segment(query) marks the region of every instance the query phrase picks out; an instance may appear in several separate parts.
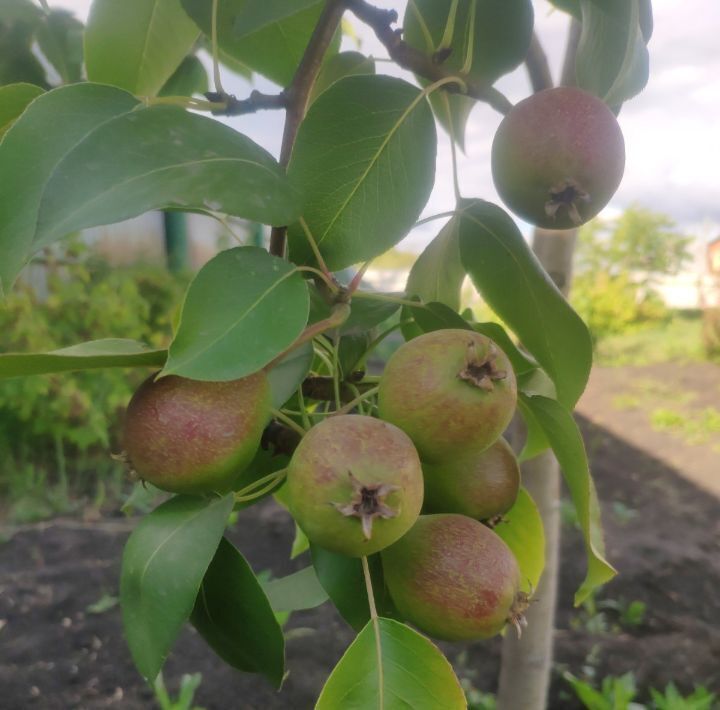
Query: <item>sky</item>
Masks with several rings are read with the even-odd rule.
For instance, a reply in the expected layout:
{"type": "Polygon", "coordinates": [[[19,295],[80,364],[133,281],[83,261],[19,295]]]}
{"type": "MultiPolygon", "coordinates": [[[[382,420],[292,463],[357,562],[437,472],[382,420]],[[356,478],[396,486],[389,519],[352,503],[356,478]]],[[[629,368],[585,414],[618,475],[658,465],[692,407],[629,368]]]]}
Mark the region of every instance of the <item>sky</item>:
{"type": "MultiPolygon", "coordinates": [[[[624,105],[619,117],[626,144],[626,167],[623,182],[602,216],[614,217],[633,202],[670,215],[686,233],[696,235],[698,252],[706,241],[720,235],[720,42],[720,0],[653,0],[655,23],[653,36],[649,45],[651,65],[650,81],[644,91],[624,105]]],[[[466,151],[459,162],[461,192],[464,196],[499,201],[492,183],[489,160],[492,137],[502,117],[484,104],[478,104],[471,115],[466,136],[466,151]]],[[[544,0],[537,0],[535,4],[535,27],[557,78],[562,60],[569,18],[544,0]]],[[[449,140],[440,128],[435,189],[422,215],[426,216],[452,209],[454,203],[449,140]]],[[[283,117],[281,112],[264,112],[258,115],[231,118],[226,121],[274,153],[278,153],[283,117]]],[[[531,91],[523,67],[501,79],[496,85],[515,103],[531,91]]],[[[431,239],[442,224],[435,221],[416,230],[400,245],[403,250],[418,251],[431,239]]],[[[363,53],[381,57],[387,54],[368,29],[355,22],[363,53]]],[[[85,20],[91,0],[49,0],[50,6],[71,9],[79,18],[85,20]]],[[[224,88],[242,98],[252,87],[230,74],[224,81],[224,88]]],[[[379,70],[404,75],[395,65],[380,63],[379,70]]],[[[401,9],[406,4],[399,0],[376,4],[401,9]]],[[[273,90],[273,86],[261,78],[255,85],[262,90],[273,90]]],[[[519,223],[526,234],[530,227],[519,223]]]]}

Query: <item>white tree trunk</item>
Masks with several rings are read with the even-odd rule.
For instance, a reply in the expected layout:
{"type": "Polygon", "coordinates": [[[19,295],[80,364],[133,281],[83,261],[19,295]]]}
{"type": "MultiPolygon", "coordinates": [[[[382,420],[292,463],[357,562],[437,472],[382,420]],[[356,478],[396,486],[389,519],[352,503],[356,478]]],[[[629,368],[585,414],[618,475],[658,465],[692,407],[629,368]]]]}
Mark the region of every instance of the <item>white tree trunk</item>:
{"type": "MultiPolygon", "coordinates": [[[[523,484],[537,504],[544,524],[546,540],[545,551],[546,560],[545,569],[532,603],[526,614],[528,625],[520,639],[509,629],[503,643],[502,660],[497,703],[498,710],[541,710],[545,708],[552,670],[554,625],[559,567],[560,516],[559,511],[560,485],[560,469],[553,453],[549,450],[522,465],[523,484]]],[[[571,281],[573,252],[577,234],[575,230],[555,231],[535,229],[533,248],[546,270],[565,295],[571,281]]]]}
{"type": "MultiPolygon", "coordinates": [[[[545,569],[532,603],[526,614],[528,625],[519,641],[509,630],[504,639],[497,702],[497,710],[545,710],[551,677],[553,654],[554,626],[559,571],[560,515],[560,468],[552,452],[547,451],[522,466],[523,483],[538,506],[544,524],[546,539],[546,562],[545,569]]],[[[533,241],[533,249],[547,272],[564,295],[568,294],[572,276],[572,266],[577,230],[559,231],[535,229],[533,241]]],[[[533,89],[538,91],[553,85],[544,53],[536,38],[530,48],[526,61],[533,89]]],[[[574,82],[574,64],[581,25],[573,19],[569,31],[561,84],[571,86],[574,82]]]]}

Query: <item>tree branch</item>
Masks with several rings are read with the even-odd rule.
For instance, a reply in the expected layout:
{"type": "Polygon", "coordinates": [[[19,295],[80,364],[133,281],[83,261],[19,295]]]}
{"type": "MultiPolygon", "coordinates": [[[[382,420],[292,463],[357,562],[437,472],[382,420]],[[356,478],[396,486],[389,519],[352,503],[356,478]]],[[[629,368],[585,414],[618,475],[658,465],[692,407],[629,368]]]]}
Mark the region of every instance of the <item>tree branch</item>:
{"type": "MultiPolygon", "coordinates": [[[[292,81],[285,93],[287,110],[279,161],[284,168],[288,165],[299,127],[305,115],[309,95],[317,77],[325,54],[340,23],[345,7],[342,0],[327,0],[292,81]]],[[[280,256],[284,256],[287,227],[274,227],[271,233],[269,253],[280,256]]]]}
{"type": "Polygon", "coordinates": [[[275,94],[265,94],[254,89],[246,99],[238,99],[233,95],[216,92],[206,92],[205,97],[211,102],[225,105],[210,112],[214,115],[236,116],[254,113],[260,110],[275,109],[285,109],[288,103],[286,91],[275,94]]]}
{"type": "Polygon", "coordinates": [[[581,23],[573,17],[571,20],[570,25],[560,83],[563,86],[575,86],[577,82],[576,77],[575,64],[578,46],[582,28],[581,23]]]}
{"type": "MultiPolygon", "coordinates": [[[[402,38],[402,30],[391,27],[399,19],[395,10],[387,10],[375,7],[364,0],[345,0],[346,7],[361,21],[372,29],[381,43],[385,46],[391,59],[400,66],[430,81],[435,81],[457,75],[458,74],[442,66],[441,57],[431,56],[407,44],[402,38]]],[[[467,86],[467,96],[488,104],[504,115],[512,108],[511,102],[500,92],[489,85],[470,82],[465,76],[461,76],[467,86]]],[[[461,90],[457,85],[450,84],[444,87],[446,91],[457,93],[461,90]]]]}
{"type": "Polygon", "coordinates": [[[529,75],[532,88],[535,93],[545,89],[552,88],[554,84],[546,54],[535,32],[533,32],[530,45],[525,60],[525,64],[529,75]]]}

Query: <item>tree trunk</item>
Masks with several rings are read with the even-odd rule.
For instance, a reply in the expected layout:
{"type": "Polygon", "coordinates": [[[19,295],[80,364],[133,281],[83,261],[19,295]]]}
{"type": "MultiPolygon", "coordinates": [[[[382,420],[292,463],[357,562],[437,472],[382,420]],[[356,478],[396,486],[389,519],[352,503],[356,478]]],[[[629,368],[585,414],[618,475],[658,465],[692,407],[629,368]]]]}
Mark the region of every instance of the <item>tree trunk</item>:
{"type": "MultiPolygon", "coordinates": [[[[544,525],[546,539],[544,572],[527,615],[528,626],[519,640],[510,630],[504,639],[497,702],[497,710],[543,710],[546,706],[551,677],[553,654],[554,626],[559,570],[560,515],[559,510],[560,482],[560,468],[552,451],[547,451],[522,466],[523,483],[538,506],[544,525]]],[[[533,241],[533,249],[547,272],[564,295],[568,295],[572,274],[572,261],[578,230],[556,231],[535,229],[533,241]]],[[[540,91],[552,83],[544,54],[536,39],[532,44],[526,61],[534,91],[540,91]]],[[[574,63],[581,25],[573,19],[570,27],[561,82],[564,86],[574,84],[574,63]]]]}
{"type": "MultiPolygon", "coordinates": [[[[545,569],[526,616],[528,624],[520,640],[510,628],[503,642],[501,669],[497,702],[497,710],[541,710],[545,708],[552,670],[554,625],[559,567],[560,517],[559,513],[560,469],[553,452],[549,450],[522,465],[523,484],[537,504],[545,528],[545,569]]],[[[576,236],[576,230],[558,232],[536,229],[533,242],[534,251],[560,289],[566,294],[571,278],[572,257],[576,236]]]]}

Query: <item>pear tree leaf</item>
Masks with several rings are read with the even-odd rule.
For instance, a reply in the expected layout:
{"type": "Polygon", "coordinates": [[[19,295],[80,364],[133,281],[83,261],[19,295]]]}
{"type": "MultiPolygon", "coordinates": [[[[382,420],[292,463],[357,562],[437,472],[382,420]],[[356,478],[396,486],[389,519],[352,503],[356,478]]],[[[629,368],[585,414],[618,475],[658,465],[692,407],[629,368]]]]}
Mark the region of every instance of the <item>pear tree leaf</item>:
{"type": "Polygon", "coordinates": [[[204,66],[197,56],[193,55],[189,55],[183,59],[181,63],[159,91],[158,96],[192,96],[196,94],[203,94],[208,91],[208,77],[207,72],[204,66]]]}
{"type": "Polygon", "coordinates": [[[39,47],[43,54],[56,70],[64,83],[79,82],[82,78],[83,54],[83,24],[69,12],[59,9],[51,9],[49,13],[44,16],[37,29],[37,39],[39,47]]]}
{"type": "Polygon", "coordinates": [[[143,366],[162,367],[167,357],[167,351],[163,349],[153,349],[141,342],[124,339],[103,339],[87,342],[44,353],[0,353],[0,379],[32,375],[114,367],[134,367],[143,366]]]}
{"type": "Polygon", "coordinates": [[[124,631],[134,662],[143,677],[152,682],[157,676],[182,627],[192,612],[201,583],[221,540],[227,519],[233,505],[233,495],[220,498],[208,499],[192,496],[177,496],[164,503],[144,518],[128,539],[123,553],[120,589],[124,631]]]}
{"type": "Polygon", "coordinates": [[[275,612],[294,611],[316,608],[326,602],[329,597],[319,581],[313,567],[309,566],[284,577],[270,580],[264,583],[263,588],[275,612]]]}
{"type": "MultiPolygon", "coordinates": [[[[360,631],[370,619],[370,614],[365,587],[361,560],[332,552],[311,543],[310,547],[312,562],[319,582],[342,617],[355,631],[360,631]]],[[[368,559],[374,589],[376,605],[380,614],[395,618],[398,614],[385,586],[380,556],[372,555],[368,559]]]]}
{"type": "MultiPolygon", "coordinates": [[[[471,27],[471,0],[459,0],[449,54],[442,63],[449,70],[459,73],[464,66],[468,52],[473,52],[468,77],[476,83],[489,85],[521,64],[529,48],[533,25],[533,8],[530,0],[475,0],[475,20],[471,27]],[[472,51],[469,45],[472,33],[472,51]]],[[[412,46],[431,56],[440,48],[453,0],[415,0],[407,4],[403,26],[403,38],[412,46]]],[[[430,98],[433,109],[441,124],[460,146],[464,147],[466,122],[476,101],[464,96],[437,92],[430,98]]]]}
{"type": "Polygon", "coordinates": [[[297,195],[279,166],[270,154],[245,136],[212,119],[189,113],[175,106],[154,106],[125,114],[104,123],[88,134],[57,166],[47,184],[40,209],[35,243],[43,246],[77,229],[121,221],[153,209],[172,207],[183,209],[205,208],[265,223],[281,225],[296,217],[299,210],[297,195]]]}
{"type": "Polygon", "coordinates": [[[294,266],[260,248],[247,246],[225,250],[209,261],[200,271],[190,285],[182,308],[179,325],[169,349],[169,356],[162,375],[175,374],[199,380],[224,381],[235,379],[257,372],[292,344],[306,326],[309,308],[309,297],[306,282],[294,266]]]}
{"type": "MultiPolygon", "coordinates": [[[[324,4],[321,0],[310,1],[302,0],[219,0],[217,22],[219,47],[225,56],[266,77],[281,86],[288,86],[291,81],[318,20],[324,4]]],[[[184,9],[206,36],[211,36],[211,21],[212,3],[208,0],[181,0],[184,9]]],[[[339,32],[331,49],[336,50],[339,45],[339,32]]]]}
{"type": "Polygon", "coordinates": [[[474,284],[490,307],[516,334],[524,345],[555,383],[559,399],[565,406],[572,408],[586,386],[592,362],[592,342],[587,328],[548,276],[511,218],[504,210],[493,204],[478,200],[463,210],[460,219],[460,250],[463,263],[474,284]]]}
{"type": "Polygon", "coordinates": [[[641,0],[605,0],[601,3],[596,0],[579,0],[582,14],[582,31],[579,39],[575,65],[577,86],[600,97],[611,106],[620,106],[623,102],[639,93],[646,86],[649,76],[649,56],[642,26],[643,13],[641,0]]]}
{"type": "Polygon", "coordinates": [[[137,106],[137,100],[129,93],[112,87],[88,83],[81,83],[55,89],[36,98],[6,133],[0,145],[0,223],[0,295],[9,290],[19,271],[35,249],[34,244],[39,209],[45,186],[63,157],[86,138],[98,125],[130,111],[137,106]]]}
{"type": "Polygon", "coordinates": [[[0,86],[0,140],[13,123],[23,112],[30,102],[43,93],[43,89],[32,84],[24,83],[18,83],[0,86]]]}
{"type": "Polygon", "coordinates": [[[93,0],[85,34],[85,58],[88,77],[91,81],[113,85],[138,95],[154,96],[178,67],[197,39],[200,31],[183,10],[180,0],[93,0]]]}
{"type": "Polygon", "coordinates": [[[378,623],[382,653],[383,685],[379,684],[378,661],[375,633],[371,621],[366,625],[348,648],[328,679],[316,704],[316,710],[337,710],[341,708],[411,708],[415,710],[465,710],[467,704],[463,690],[450,664],[438,648],[425,637],[403,624],[388,618],[379,618],[378,623]]]}
{"type": "Polygon", "coordinates": [[[220,657],[231,666],[242,671],[263,674],[276,687],[280,687],[284,673],[284,640],[282,632],[266,594],[245,558],[227,539],[222,538],[202,581],[191,617],[192,624],[220,657]]]}
{"type": "MultiPolygon", "coordinates": [[[[332,84],[311,106],[299,130],[288,171],[289,177],[305,194],[303,216],[329,268],[335,270],[378,256],[402,239],[416,221],[429,196],[434,180],[436,149],[435,126],[429,106],[423,94],[411,84],[391,76],[366,75],[346,77],[332,84]]],[[[315,261],[303,229],[294,224],[288,232],[292,260],[300,264],[315,261]]]]}
{"type": "Polygon", "coordinates": [[[547,397],[537,396],[527,397],[523,396],[524,402],[532,412],[547,438],[559,463],[578,517],[585,544],[588,567],[586,577],[575,595],[575,606],[579,605],[599,586],[613,578],[618,573],[605,558],[605,554],[599,503],[593,481],[590,474],[589,466],[581,434],[570,412],[560,403],[547,397]]]}
{"type": "Polygon", "coordinates": [[[521,486],[519,490],[517,499],[511,509],[502,515],[502,520],[495,526],[494,531],[506,543],[513,553],[519,565],[521,576],[521,589],[527,593],[537,588],[545,563],[545,540],[543,523],[536,505],[525,488],[521,486]]]}

